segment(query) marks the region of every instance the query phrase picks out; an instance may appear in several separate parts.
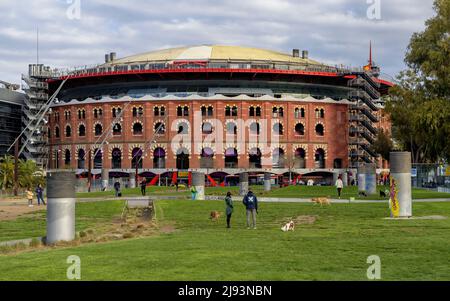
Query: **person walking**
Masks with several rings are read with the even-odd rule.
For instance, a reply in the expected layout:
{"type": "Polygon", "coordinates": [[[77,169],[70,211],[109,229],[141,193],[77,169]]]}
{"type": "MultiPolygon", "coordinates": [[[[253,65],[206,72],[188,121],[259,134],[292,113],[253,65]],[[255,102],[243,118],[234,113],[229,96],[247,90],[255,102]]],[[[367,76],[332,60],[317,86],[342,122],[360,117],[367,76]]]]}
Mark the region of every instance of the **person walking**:
{"type": "Polygon", "coordinates": [[[197,192],[197,191],[194,185],[192,185],[191,187],[191,191],[190,189],[192,196],[192,200],[196,200],[197,192]]]}
{"type": "Polygon", "coordinates": [[[147,180],[144,178],[141,182],[141,184],[140,182],[142,196],[145,196],[146,194],[146,190],[147,180]]]}
{"type": "Polygon", "coordinates": [[[41,185],[40,183],[37,188],[35,192],[36,192],[38,205],[39,207],[42,200],[42,204],[45,206],[46,204],[43,197],[43,189],[41,185]]]}
{"type": "Polygon", "coordinates": [[[335,185],[337,189],[339,199],[341,199],[341,194],[344,184],[343,186],[343,182],[341,177],[340,175],[336,181],[335,185]]]}
{"type": "Polygon", "coordinates": [[[115,196],[118,197],[119,197],[120,191],[120,184],[119,182],[115,182],[114,186],[115,192],[115,196]]]}
{"type": "Polygon", "coordinates": [[[225,198],[226,208],[227,224],[227,228],[231,228],[231,224],[230,224],[233,211],[233,203],[231,195],[231,192],[228,192],[225,198]]]}
{"type": "Polygon", "coordinates": [[[34,196],[33,192],[32,192],[30,187],[28,187],[26,191],[27,201],[28,199],[28,205],[29,207],[33,207],[33,196],[34,196]]]}
{"type": "Polygon", "coordinates": [[[247,222],[247,229],[250,229],[250,224],[252,224],[253,229],[256,229],[256,216],[258,212],[258,202],[257,198],[253,193],[252,191],[249,191],[243,200],[243,204],[244,204],[246,208],[247,222]]]}

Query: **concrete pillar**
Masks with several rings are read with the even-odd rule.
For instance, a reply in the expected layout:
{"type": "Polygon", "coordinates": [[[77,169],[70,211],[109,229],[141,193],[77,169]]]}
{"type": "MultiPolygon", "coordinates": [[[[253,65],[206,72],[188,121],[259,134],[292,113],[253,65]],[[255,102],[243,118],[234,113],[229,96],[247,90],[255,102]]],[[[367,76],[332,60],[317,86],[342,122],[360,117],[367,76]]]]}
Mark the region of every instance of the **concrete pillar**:
{"type": "Polygon", "coordinates": [[[101,177],[102,183],[102,190],[104,191],[108,191],[109,189],[109,169],[103,168],[105,169],[102,169],[101,177]]]}
{"type": "Polygon", "coordinates": [[[377,193],[377,189],[376,172],[376,164],[366,164],[365,171],[365,182],[366,188],[365,190],[367,194],[372,195],[377,193]]]}
{"type": "Polygon", "coordinates": [[[271,173],[265,173],[264,176],[264,190],[267,191],[271,191],[271,173]]]}
{"type": "Polygon", "coordinates": [[[399,209],[399,217],[412,217],[412,204],[411,181],[411,152],[390,152],[390,168],[391,186],[391,190],[395,189],[398,201],[399,209]]]}
{"type": "Polygon", "coordinates": [[[195,188],[197,192],[196,199],[197,200],[205,200],[205,174],[200,172],[192,172],[192,184],[195,188]]]}
{"type": "Polygon", "coordinates": [[[71,241],[75,239],[75,193],[76,177],[74,172],[65,170],[58,170],[60,171],[49,172],[47,175],[47,196],[48,200],[47,205],[47,231],[46,244],[53,244],[60,241],[71,241]]]}
{"type": "Polygon", "coordinates": [[[361,163],[358,168],[357,174],[358,184],[358,192],[366,192],[366,167],[364,163],[361,163]]]}
{"type": "Polygon", "coordinates": [[[249,189],[249,184],[248,180],[249,178],[248,173],[244,172],[239,175],[239,180],[240,188],[239,192],[241,196],[245,196],[248,193],[249,189]]]}
{"type": "Polygon", "coordinates": [[[345,171],[341,174],[342,178],[342,179],[344,186],[345,187],[349,185],[348,180],[348,175],[347,171],[345,171]]]}
{"type": "Polygon", "coordinates": [[[131,172],[129,175],[129,188],[136,188],[136,180],[135,178],[136,174],[135,172],[131,172]]]}
{"type": "Polygon", "coordinates": [[[334,172],[333,175],[333,183],[332,181],[331,185],[334,186],[339,177],[340,173],[338,172],[334,172]]]}

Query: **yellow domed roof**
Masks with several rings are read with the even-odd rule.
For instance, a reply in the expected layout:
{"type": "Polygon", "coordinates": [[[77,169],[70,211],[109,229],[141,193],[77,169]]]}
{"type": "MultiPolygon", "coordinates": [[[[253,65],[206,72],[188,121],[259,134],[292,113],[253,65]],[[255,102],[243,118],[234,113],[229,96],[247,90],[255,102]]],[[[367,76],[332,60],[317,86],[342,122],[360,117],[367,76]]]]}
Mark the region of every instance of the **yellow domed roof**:
{"type": "Polygon", "coordinates": [[[113,65],[149,62],[166,62],[189,61],[226,61],[271,62],[302,64],[308,64],[323,65],[320,63],[310,59],[304,59],[300,57],[294,57],[293,55],[265,49],[247,47],[214,45],[197,46],[174,48],[149,52],[130,56],[114,60],[111,64],[113,65]]]}

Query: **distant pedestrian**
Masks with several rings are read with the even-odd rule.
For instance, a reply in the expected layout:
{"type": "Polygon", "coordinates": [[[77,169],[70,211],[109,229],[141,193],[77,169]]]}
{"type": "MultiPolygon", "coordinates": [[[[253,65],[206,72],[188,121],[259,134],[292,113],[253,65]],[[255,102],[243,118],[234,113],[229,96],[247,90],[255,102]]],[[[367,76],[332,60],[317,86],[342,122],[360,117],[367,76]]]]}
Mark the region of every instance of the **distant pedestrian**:
{"type": "Polygon", "coordinates": [[[141,181],[141,184],[140,182],[142,196],[145,196],[146,194],[146,190],[147,180],[145,179],[141,181]]]}
{"type": "Polygon", "coordinates": [[[197,191],[194,185],[193,186],[192,184],[191,189],[192,200],[196,200],[197,195],[197,191]]]}
{"type": "Polygon", "coordinates": [[[339,176],[335,184],[335,185],[337,189],[339,200],[341,197],[341,193],[344,185],[342,180],[341,177],[342,176],[339,176]]]}
{"type": "Polygon", "coordinates": [[[233,211],[233,203],[231,195],[231,192],[228,192],[225,199],[226,207],[227,224],[227,228],[231,228],[231,226],[230,224],[233,211]]]}
{"type": "Polygon", "coordinates": [[[43,189],[41,185],[42,184],[39,184],[35,191],[36,193],[38,205],[39,207],[42,200],[42,204],[45,206],[46,204],[43,197],[43,189]]]}
{"type": "Polygon", "coordinates": [[[26,191],[26,196],[28,201],[28,205],[29,207],[33,207],[33,196],[34,196],[33,192],[32,192],[30,187],[28,187],[26,191]]]}
{"type": "Polygon", "coordinates": [[[257,198],[253,193],[252,191],[249,191],[243,200],[243,204],[244,204],[246,208],[247,222],[247,229],[250,229],[252,223],[253,230],[254,229],[256,229],[256,216],[258,212],[258,202],[257,198]]]}
{"type": "Polygon", "coordinates": [[[115,196],[118,197],[119,197],[120,193],[120,184],[119,182],[115,182],[114,184],[115,196]]]}

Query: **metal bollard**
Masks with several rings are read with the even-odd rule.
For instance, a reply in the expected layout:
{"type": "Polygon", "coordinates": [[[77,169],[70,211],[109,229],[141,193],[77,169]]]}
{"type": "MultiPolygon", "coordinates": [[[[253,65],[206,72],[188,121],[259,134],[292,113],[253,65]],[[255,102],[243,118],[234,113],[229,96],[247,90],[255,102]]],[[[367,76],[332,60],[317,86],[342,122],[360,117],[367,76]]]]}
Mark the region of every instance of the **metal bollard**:
{"type": "Polygon", "coordinates": [[[241,196],[245,196],[248,193],[249,189],[249,182],[248,184],[249,178],[248,173],[244,172],[239,175],[239,180],[240,188],[239,192],[241,196]]]}
{"type": "Polygon", "coordinates": [[[271,191],[271,173],[265,173],[264,176],[264,190],[267,191],[271,191]]]}
{"type": "Polygon", "coordinates": [[[196,198],[194,199],[199,200],[205,200],[205,174],[200,172],[192,172],[192,184],[195,188],[197,192],[196,198]]]}
{"type": "Polygon", "coordinates": [[[411,181],[411,152],[390,152],[390,169],[391,185],[394,184],[394,187],[391,187],[391,192],[392,194],[392,189],[396,190],[396,193],[399,205],[399,217],[412,217],[412,204],[411,181]]]}

